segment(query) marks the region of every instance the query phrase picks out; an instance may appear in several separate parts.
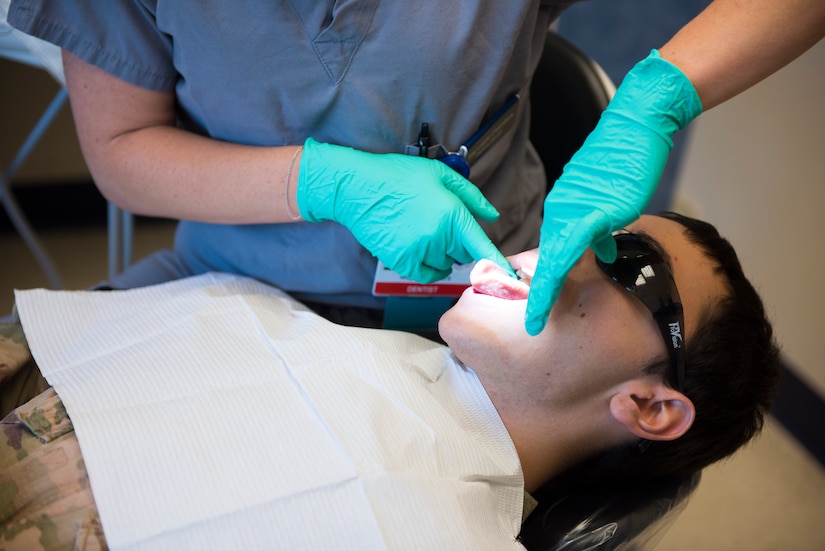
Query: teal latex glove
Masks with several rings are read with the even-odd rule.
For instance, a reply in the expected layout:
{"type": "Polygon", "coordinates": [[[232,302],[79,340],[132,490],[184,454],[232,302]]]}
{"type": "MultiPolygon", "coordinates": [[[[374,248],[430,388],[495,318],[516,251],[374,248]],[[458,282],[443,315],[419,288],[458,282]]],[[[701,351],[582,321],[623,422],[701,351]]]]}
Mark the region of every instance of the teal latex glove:
{"type": "Polygon", "coordinates": [[[545,200],[537,267],[529,292],[525,326],[528,334],[537,335],[544,328],[550,312],[570,270],[589,246],[603,262],[615,262],[616,247],[610,233],[636,220],[647,206],[657,186],[673,144],[672,136],[702,112],[702,105],[694,87],[678,67],[660,57],[659,52],[655,50],[628,73],[595,128],[571,159],[545,200]]]}
{"type": "Polygon", "coordinates": [[[421,283],[430,283],[448,276],[454,262],[467,263],[487,257],[512,272],[508,263],[484,232],[474,217],[490,222],[497,220],[500,214],[484,197],[477,187],[441,162],[402,154],[372,154],[347,147],[320,143],[309,137],[305,142],[300,167],[297,189],[297,203],[302,217],[309,222],[335,221],[347,227],[361,244],[389,268],[403,276],[421,283]]]}

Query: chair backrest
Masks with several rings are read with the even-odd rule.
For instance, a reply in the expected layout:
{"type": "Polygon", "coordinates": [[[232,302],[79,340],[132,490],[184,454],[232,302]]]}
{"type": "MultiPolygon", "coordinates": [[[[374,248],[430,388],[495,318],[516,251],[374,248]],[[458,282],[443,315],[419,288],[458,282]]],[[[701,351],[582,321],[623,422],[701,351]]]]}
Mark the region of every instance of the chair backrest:
{"type": "Polygon", "coordinates": [[[548,190],[560,175],[565,164],[578,149],[595,126],[615,91],[615,86],[598,64],[570,42],[551,30],[547,35],[543,54],[531,85],[531,139],[544,165],[548,180],[548,190]]]}

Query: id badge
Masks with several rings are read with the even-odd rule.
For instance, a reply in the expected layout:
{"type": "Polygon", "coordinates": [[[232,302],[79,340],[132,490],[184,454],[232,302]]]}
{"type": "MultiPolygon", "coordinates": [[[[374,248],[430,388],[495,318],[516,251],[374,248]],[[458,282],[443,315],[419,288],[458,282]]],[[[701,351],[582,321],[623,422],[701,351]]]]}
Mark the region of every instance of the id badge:
{"type": "Polygon", "coordinates": [[[378,261],[373,285],[372,294],[376,296],[432,297],[459,297],[470,285],[470,273],[475,263],[463,264],[454,264],[451,274],[441,280],[427,284],[421,284],[397,274],[378,261]]]}

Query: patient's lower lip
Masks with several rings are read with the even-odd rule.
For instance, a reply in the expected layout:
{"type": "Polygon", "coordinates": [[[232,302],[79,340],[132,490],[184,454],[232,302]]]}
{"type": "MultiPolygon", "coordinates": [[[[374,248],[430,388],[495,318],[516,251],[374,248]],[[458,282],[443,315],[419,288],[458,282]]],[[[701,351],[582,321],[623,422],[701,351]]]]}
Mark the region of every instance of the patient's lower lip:
{"type": "Polygon", "coordinates": [[[498,298],[510,300],[519,300],[526,299],[529,291],[529,286],[524,282],[511,277],[501,268],[491,261],[485,259],[478,262],[470,274],[470,280],[473,287],[476,292],[498,298]]]}

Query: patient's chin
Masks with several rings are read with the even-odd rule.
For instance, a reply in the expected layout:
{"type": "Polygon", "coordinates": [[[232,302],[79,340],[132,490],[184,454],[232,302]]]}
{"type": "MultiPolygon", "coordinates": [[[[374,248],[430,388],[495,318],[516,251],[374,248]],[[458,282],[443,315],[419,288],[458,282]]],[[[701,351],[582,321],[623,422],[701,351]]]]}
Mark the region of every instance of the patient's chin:
{"type": "MultiPolygon", "coordinates": [[[[501,345],[501,341],[506,339],[509,332],[505,329],[513,323],[523,325],[523,309],[518,313],[509,314],[496,309],[480,307],[477,301],[513,304],[509,301],[503,301],[487,296],[476,295],[475,300],[471,297],[462,297],[456,305],[442,315],[438,324],[439,334],[444,341],[453,351],[456,356],[465,363],[472,365],[479,355],[484,356],[491,349],[501,345]]],[[[468,289],[466,293],[473,294],[473,289],[468,289]]]]}
{"type": "Polygon", "coordinates": [[[455,311],[455,306],[442,315],[438,323],[438,332],[440,336],[445,343],[452,348],[458,345],[462,338],[462,333],[464,333],[466,339],[466,331],[462,331],[462,317],[460,313],[455,311]]]}

